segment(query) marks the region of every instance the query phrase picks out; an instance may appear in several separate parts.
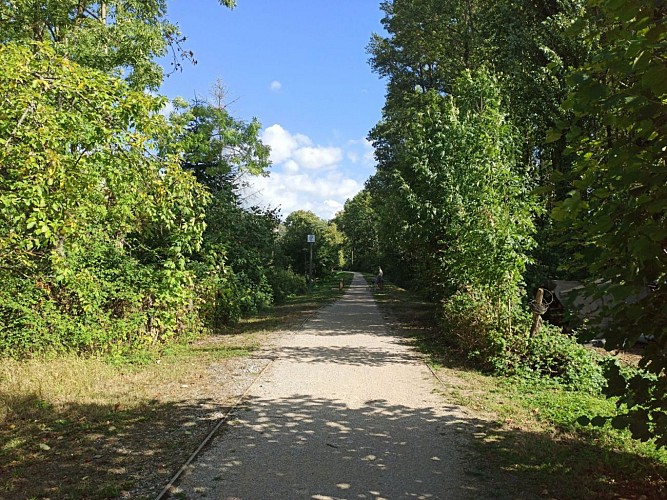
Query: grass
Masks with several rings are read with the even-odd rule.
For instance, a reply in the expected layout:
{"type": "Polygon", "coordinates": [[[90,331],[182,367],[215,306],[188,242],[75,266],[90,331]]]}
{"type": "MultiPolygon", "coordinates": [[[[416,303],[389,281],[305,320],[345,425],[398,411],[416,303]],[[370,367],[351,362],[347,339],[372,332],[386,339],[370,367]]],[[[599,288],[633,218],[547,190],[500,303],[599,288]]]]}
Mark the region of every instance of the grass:
{"type": "Polygon", "coordinates": [[[315,310],[340,296],[339,283],[341,278],[348,287],[353,275],[340,272],[328,279],[315,282],[312,294],[296,297],[255,317],[245,319],[220,334],[208,336],[186,345],[170,345],[158,353],[141,353],[121,364],[102,358],[87,358],[74,355],[57,355],[20,361],[4,359],[0,365],[0,498],[117,498],[133,491],[133,498],[153,498],[208,433],[232,400],[214,400],[211,395],[221,390],[230,396],[243,388],[223,388],[232,374],[234,360],[249,356],[263,344],[271,332],[296,327],[315,310]]]}
{"type": "MultiPolygon", "coordinates": [[[[209,369],[250,355],[265,343],[270,332],[298,327],[313,311],[339,297],[339,279],[348,287],[352,276],[344,273],[316,283],[312,294],[293,298],[218,335],[208,336],[188,345],[173,345],[137,364],[112,365],[103,359],[67,355],[22,361],[4,360],[0,366],[0,498],[117,498],[133,491],[133,498],[153,498],[214,425],[214,414],[224,411],[229,402],[211,400],[211,387],[219,386],[228,372],[216,373],[209,369]]],[[[476,468],[469,473],[483,475],[489,470],[500,471],[504,482],[497,485],[498,491],[516,491],[516,497],[579,498],[663,498],[667,496],[667,454],[609,428],[580,428],[575,419],[583,413],[614,411],[610,401],[531,380],[498,378],[479,373],[467,364],[465,358],[449,351],[433,324],[437,306],[389,283],[374,295],[387,317],[422,350],[442,382],[441,392],[449,402],[467,407],[471,416],[470,436],[475,440],[476,468]]]]}
{"type": "Polygon", "coordinates": [[[470,430],[479,456],[480,470],[499,470],[507,484],[497,486],[498,491],[515,491],[518,498],[529,497],[564,498],[616,498],[655,499],[667,497],[667,450],[658,450],[650,443],[642,443],[631,439],[628,433],[615,430],[608,426],[602,428],[582,427],[576,421],[580,415],[611,415],[616,410],[613,402],[601,396],[570,391],[552,383],[531,379],[494,377],[475,370],[466,360],[464,353],[452,352],[435,326],[436,306],[409,292],[387,282],[382,290],[374,292],[376,299],[385,314],[394,318],[394,323],[425,355],[429,363],[442,382],[441,391],[447,401],[467,408],[475,423],[470,430]]]}

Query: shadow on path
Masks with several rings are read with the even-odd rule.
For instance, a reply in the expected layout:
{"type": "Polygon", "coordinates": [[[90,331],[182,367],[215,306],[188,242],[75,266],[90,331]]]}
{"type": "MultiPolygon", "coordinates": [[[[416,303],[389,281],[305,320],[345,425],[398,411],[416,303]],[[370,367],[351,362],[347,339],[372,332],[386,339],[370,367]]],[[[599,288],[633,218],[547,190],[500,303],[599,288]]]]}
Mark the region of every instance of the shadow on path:
{"type": "Polygon", "coordinates": [[[202,455],[188,473],[187,486],[182,492],[189,498],[249,499],[264,498],[283,499],[306,498],[324,499],[329,498],[484,498],[488,492],[484,471],[477,469],[468,450],[469,442],[467,436],[474,422],[461,420],[447,414],[448,407],[437,411],[388,404],[385,400],[366,401],[362,407],[352,408],[336,400],[300,395],[272,400],[252,398],[239,410],[224,432],[225,437],[202,455]]]}
{"type": "Polygon", "coordinates": [[[324,347],[316,346],[309,347],[285,346],[280,349],[281,356],[288,358],[292,361],[298,362],[321,363],[375,367],[396,364],[403,364],[419,361],[419,357],[410,351],[398,351],[390,352],[383,348],[348,346],[328,346],[324,347]]]}

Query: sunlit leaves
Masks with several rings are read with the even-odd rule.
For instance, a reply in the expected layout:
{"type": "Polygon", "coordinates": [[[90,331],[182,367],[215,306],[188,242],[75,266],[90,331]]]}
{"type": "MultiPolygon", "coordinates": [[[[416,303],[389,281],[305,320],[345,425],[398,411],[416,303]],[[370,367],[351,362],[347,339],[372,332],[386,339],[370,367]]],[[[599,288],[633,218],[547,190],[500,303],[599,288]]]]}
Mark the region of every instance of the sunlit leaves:
{"type": "MultiPolygon", "coordinates": [[[[62,308],[64,325],[78,314],[89,314],[99,322],[111,309],[139,311],[137,301],[154,316],[159,309],[161,317],[151,319],[148,334],[154,336],[173,329],[176,309],[185,299],[188,275],[185,269],[186,257],[199,247],[204,226],[204,211],[208,196],[190,173],[181,170],[179,153],[161,155],[156,146],[173,132],[158,112],[164,101],[130,89],[125,82],[61,58],[49,43],[24,47],[11,43],[0,48],[0,139],[5,147],[0,149],[0,260],[2,271],[26,280],[22,287],[38,285],[49,308],[62,308]]],[[[16,309],[0,312],[8,325],[15,320],[16,309]]],[[[70,346],[87,342],[71,330],[70,346]]],[[[38,317],[47,309],[30,311],[38,317]]]]}
{"type": "Polygon", "coordinates": [[[534,207],[527,192],[526,181],[516,170],[518,151],[515,132],[502,114],[500,96],[497,84],[485,71],[473,74],[465,73],[453,87],[453,96],[444,96],[432,91],[416,93],[404,98],[402,107],[386,108],[385,122],[377,126],[373,134],[381,154],[378,176],[389,186],[388,192],[375,194],[378,198],[390,196],[394,220],[385,222],[395,226],[403,247],[419,261],[419,271],[433,290],[455,290],[468,287],[488,293],[492,297],[514,297],[527,260],[526,252],[532,245],[532,215],[534,207]],[[390,161],[383,160],[386,153],[390,153],[390,161]]]}

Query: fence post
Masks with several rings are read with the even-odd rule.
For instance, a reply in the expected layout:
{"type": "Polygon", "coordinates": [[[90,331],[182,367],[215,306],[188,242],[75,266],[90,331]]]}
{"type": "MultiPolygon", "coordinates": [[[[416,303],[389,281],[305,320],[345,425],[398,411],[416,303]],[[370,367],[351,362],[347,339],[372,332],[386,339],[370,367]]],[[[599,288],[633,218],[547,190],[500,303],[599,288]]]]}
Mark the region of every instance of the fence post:
{"type": "Polygon", "coordinates": [[[533,317],[533,321],[532,326],[530,332],[530,337],[535,336],[538,332],[541,326],[541,315],[544,308],[543,303],[544,290],[542,288],[538,288],[535,298],[534,302],[532,303],[533,317]]]}

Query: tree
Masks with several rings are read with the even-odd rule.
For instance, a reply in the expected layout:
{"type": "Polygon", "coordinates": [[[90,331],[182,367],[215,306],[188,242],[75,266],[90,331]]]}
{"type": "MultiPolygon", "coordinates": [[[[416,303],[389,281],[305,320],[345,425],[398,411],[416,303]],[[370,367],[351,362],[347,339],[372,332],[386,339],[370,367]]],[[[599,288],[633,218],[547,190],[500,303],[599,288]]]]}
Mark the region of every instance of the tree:
{"type": "Polygon", "coordinates": [[[285,218],[285,231],[281,238],[281,244],[282,252],[285,257],[287,266],[298,273],[307,275],[309,271],[310,248],[307,239],[307,235],[315,235],[315,241],[313,248],[313,267],[314,276],[326,276],[335,268],[342,264],[340,252],[342,243],[342,236],[333,223],[328,223],[310,211],[297,210],[285,218]]]}
{"type": "Polygon", "coordinates": [[[463,75],[453,87],[453,96],[443,96],[434,91],[418,92],[404,99],[405,106],[385,114],[385,120],[373,132],[379,154],[379,174],[387,185],[393,219],[387,219],[384,223],[393,225],[404,252],[411,255],[418,278],[431,293],[438,297],[469,287],[484,292],[494,299],[515,297],[527,260],[526,251],[531,245],[533,203],[527,193],[526,181],[517,170],[516,145],[514,131],[502,113],[498,86],[486,72],[463,75]]]}
{"type": "Polygon", "coordinates": [[[659,446],[667,446],[667,412],[664,405],[667,393],[667,168],[665,152],[667,148],[667,69],[665,65],[665,5],[645,0],[618,2],[603,0],[589,3],[590,19],[580,25],[601,49],[591,60],[570,75],[572,89],[563,106],[574,116],[566,125],[565,136],[575,159],[573,173],[567,178],[571,184],[571,192],[554,210],[554,215],[580,250],[578,259],[570,264],[588,282],[590,295],[611,297],[600,316],[609,319],[603,330],[609,350],[633,345],[641,333],[654,340],[645,351],[641,364],[652,376],[623,380],[617,368],[612,374],[610,392],[621,397],[619,404],[627,404],[628,413],[613,420],[617,427],[629,427],[635,437],[645,439],[655,435],[659,446]]]}
{"type": "Polygon", "coordinates": [[[209,198],[193,176],[180,168],[179,153],[159,154],[157,145],[172,131],[158,111],[165,101],[130,89],[124,82],[59,56],[50,43],[34,43],[28,47],[11,43],[0,47],[0,144],[0,271],[3,277],[3,349],[22,351],[52,346],[94,350],[105,349],[122,342],[135,346],[177,334],[187,315],[190,275],[185,268],[187,257],[200,247],[204,225],[202,212],[209,198]]]}
{"type": "Polygon", "coordinates": [[[343,211],[337,214],[334,220],[336,225],[344,235],[344,243],[347,266],[353,270],[371,271],[381,262],[378,238],[378,216],[374,208],[371,194],[368,189],[364,189],[351,199],[346,200],[343,211]]]}
{"type": "Polygon", "coordinates": [[[255,118],[249,123],[231,117],[224,104],[225,94],[223,85],[219,80],[214,87],[211,102],[196,99],[191,105],[180,100],[176,102],[177,108],[170,118],[179,133],[164,146],[184,151],[182,166],[185,170],[193,173],[212,195],[212,200],[206,211],[206,228],[202,250],[196,256],[197,266],[203,295],[207,297],[206,314],[211,325],[219,326],[237,320],[241,314],[254,312],[272,303],[270,284],[267,277],[275,244],[276,229],[279,223],[277,211],[242,206],[241,192],[247,175],[265,175],[269,167],[269,148],[260,142],[258,135],[261,126],[255,118]]]}
{"type": "MultiPolygon", "coordinates": [[[[50,41],[56,48],[57,53],[84,66],[91,67],[118,76],[124,76],[134,89],[157,89],[162,81],[163,71],[155,59],[166,55],[170,47],[177,56],[193,58],[193,54],[180,46],[184,40],[177,26],[166,19],[167,0],[114,0],[100,1],[78,0],[1,0],[0,5],[0,42],[16,41],[21,43],[50,41]]],[[[221,4],[231,8],[237,3],[232,0],[220,0],[221,4]]]]}
{"type": "MultiPolygon", "coordinates": [[[[416,89],[448,95],[453,93],[455,83],[464,70],[475,71],[485,68],[494,74],[503,96],[503,107],[508,119],[517,131],[518,162],[533,187],[538,189],[542,206],[551,209],[555,200],[563,198],[568,190],[553,175],[569,171],[571,161],[564,153],[565,141],[545,141],[547,132],[565,112],[559,107],[567,92],[566,74],[569,69],[582,63],[589,55],[593,44],[583,36],[573,36],[568,28],[584,15],[584,0],[533,2],[462,0],[444,2],[435,0],[394,0],[380,4],[386,15],[382,21],[389,36],[374,35],[368,47],[371,66],[379,75],[388,79],[388,88],[385,115],[406,105],[405,99],[416,89]]],[[[556,277],[561,262],[567,262],[571,253],[550,244],[556,237],[548,211],[541,211],[545,215],[537,219],[540,229],[537,235],[540,243],[533,251],[534,262],[527,276],[534,286],[542,286],[545,279],[556,277]]],[[[391,233],[395,228],[382,226],[388,240],[381,246],[406,255],[410,254],[400,250],[401,243],[391,233]]],[[[402,269],[413,269],[420,262],[406,262],[402,269]]],[[[374,183],[384,184],[385,179],[375,178],[374,183]]],[[[392,126],[381,122],[377,128],[392,126]]],[[[387,220],[397,220],[389,214],[387,220]]]]}

